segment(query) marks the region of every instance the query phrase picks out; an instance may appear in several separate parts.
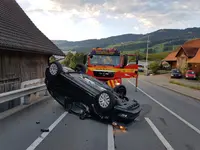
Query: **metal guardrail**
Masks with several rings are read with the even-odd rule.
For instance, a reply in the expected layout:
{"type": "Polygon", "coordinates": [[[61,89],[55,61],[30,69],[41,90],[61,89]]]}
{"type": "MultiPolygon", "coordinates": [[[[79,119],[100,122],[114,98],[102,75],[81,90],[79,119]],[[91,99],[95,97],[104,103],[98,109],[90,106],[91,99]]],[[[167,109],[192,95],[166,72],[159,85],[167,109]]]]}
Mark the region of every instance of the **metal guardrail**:
{"type": "Polygon", "coordinates": [[[41,84],[43,85],[34,86],[26,88],[21,89],[8,92],[0,94],[0,104],[19,98],[24,97],[24,101],[27,102],[28,102],[31,94],[37,94],[35,93],[40,92],[46,90],[46,86],[45,84],[41,84]]]}

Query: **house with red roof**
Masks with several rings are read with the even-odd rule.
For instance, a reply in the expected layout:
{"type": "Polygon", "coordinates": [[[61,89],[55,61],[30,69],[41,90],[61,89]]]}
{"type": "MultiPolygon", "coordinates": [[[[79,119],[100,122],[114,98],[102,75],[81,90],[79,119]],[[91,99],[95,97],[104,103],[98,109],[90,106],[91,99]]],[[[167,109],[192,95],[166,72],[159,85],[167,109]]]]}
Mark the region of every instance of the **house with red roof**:
{"type": "Polygon", "coordinates": [[[195,71],[197,74],[200,73],[200,39],[196,39],[194,40],[188,41],[183,44],[183,45],[179,47],[175,50],[170,53],[167,57],[163,59],[163,61],[168,62],[171,66],[173,68],[177,68],[181,70],[183,72],[187,69],[191,69],[195,71]]]}

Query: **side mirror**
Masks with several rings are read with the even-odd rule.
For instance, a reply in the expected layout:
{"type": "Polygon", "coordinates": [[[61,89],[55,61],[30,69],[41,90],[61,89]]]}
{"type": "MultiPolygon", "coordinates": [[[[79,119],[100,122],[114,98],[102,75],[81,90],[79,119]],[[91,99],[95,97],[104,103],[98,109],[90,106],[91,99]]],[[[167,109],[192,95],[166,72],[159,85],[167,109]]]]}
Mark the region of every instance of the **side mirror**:
{"type": "Polygon", "coordinates": [[[124,56],[123,67],[125,67],[127,65],[128,61],[128,56],[125,54],[124,56]]]}
{"type": "Polygon", "coordinates": [[[83,64],[86,64],[87,60],[87,56],[89,55],[84,55],[83,62],[83,64]]]}
{"type": "Polygon", "coordinates": [[[92,60],[93,57],[94,56],[90,54],[89,56],[92,60]]]}

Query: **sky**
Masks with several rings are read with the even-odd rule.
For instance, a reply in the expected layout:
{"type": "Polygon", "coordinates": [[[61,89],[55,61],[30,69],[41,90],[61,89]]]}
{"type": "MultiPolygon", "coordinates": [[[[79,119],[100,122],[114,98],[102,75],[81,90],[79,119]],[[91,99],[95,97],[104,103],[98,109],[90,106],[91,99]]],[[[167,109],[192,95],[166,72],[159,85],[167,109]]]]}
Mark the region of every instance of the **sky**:
{"type": "Polygon", "coordinates": [[[196,0],[141,0],[73,0],[16,0],[25,12],[33,22],[49,39],[54,40],[60,40],[77,41],[89,39],[98,39],[118,35],[130,33],[133,34],[143,34],[155,31],[161,29],[167,29],[171,28],[182,29],[190,27],[199,27],[200,25],[199,19],[200,13],[200,1],[196,0]]]}

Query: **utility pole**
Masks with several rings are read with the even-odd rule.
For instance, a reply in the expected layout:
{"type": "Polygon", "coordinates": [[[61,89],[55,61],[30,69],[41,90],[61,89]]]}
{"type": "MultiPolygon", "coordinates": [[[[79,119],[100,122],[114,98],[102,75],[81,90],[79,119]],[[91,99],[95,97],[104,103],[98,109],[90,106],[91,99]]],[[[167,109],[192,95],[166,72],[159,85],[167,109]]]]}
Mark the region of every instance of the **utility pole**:
{"type": "Polygon", "coordinates": [[[147,45],[146,58],[146,74],[148,77],[148,48],[149,44],[148,46],[149,42],[149,34],[148,36],[147,45]]]}

